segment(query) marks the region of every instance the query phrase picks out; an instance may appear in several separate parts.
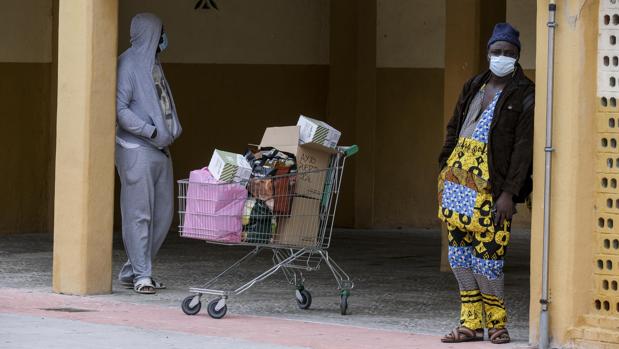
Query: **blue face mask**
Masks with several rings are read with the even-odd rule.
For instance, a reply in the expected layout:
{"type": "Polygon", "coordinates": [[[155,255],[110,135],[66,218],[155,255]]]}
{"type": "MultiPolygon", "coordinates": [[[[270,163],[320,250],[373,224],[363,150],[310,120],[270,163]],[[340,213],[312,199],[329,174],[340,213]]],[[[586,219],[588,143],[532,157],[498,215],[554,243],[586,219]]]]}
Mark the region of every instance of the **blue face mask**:
{"type": "Polygon", "coordinates": [[[159,43],[159,51],[162,52],[168,47],[168,42],[167,33],[164,32],[161,36],[159,43]]]}

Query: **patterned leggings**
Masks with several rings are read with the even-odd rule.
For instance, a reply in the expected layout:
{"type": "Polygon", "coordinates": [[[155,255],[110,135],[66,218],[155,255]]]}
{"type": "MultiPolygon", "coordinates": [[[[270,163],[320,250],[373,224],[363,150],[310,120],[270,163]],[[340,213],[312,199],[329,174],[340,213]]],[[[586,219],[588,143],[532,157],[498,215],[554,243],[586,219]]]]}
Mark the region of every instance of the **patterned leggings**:
{"type": "Polygon", "coordinates": [[[504,284],[503,265],[510,234],[510,223],[506,222],[502,228],[497,227],[496,232],[472,233],[460,230],[448,224],[449,238],[449,262],[459,285],[461,301],[461,310],[460,321],[461,325],[473,330],[484,329],[483,316],[485,312],[485,327],[490,329],[495,328],[499,329],[505,328],[507,321],[507,316],[503,294],[504,284]]]}

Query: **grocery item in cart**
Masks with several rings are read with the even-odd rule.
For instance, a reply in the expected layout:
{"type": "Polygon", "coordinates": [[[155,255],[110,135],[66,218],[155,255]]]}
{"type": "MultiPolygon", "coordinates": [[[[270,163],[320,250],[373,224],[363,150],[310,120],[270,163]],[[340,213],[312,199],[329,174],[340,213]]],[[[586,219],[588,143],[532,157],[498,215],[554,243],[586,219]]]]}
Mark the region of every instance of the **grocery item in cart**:
{"type": "Polygon", "coordinates": [[[317,175],[311,174],[328,168],[331,158],[336,152],[336,150],[314,143],[300,144],[300,126],[289,126],[287,127],[275,127],[267,128],[263,136],[260,146],[262,148],[269,147],[273,147],[292,154],[296,157],[298,175],[296,176],[295,191],[296,196],[312,198],[321,198],[323,194],[326,173],[322,172],[317,175]]]}
{"type": "Polygon", "coordinates": [[[292,154],[283,152],[271,147],[267,147],[253,152],[249,150],[245,155],[252,167],[252,179],[248,186],[249,191],[252,196],[264,201],[272,209],[274,214],[281,215],[289,215],[290,213],[296,178],[295,176],[285,176],[296,171],[296,157],[292,154]]]}
{"type": "Polygon", "coordinates": [[[289,217],[278,217],[278,228],[274,238],[276,244],[303,246],[314,246],[317,242],[320,223],[320,203],[324,196],[325,187],[331,188],[327,180],[327,175],[332,157],[338,151],[316,143],[310,143],[300,144],[300,126],[290,126],[288,127],[277,127],[267,128],[261,142],[261,147],[271,146],[295,155],[297,160],[297,173],[291,209],[289,217]]]}
{"type": "Polygon", "coordinates": [[[332,148],[336,147],[341,136],[341,132],[337,130],[323,121],[317,120],[301,115],[297,124],[300,128],[300,144],[313,143],[332,148]]]}
{"type": "Polygon", "coordinates": [[[292,207],[292,202],[294,195],[296,180],[296,176],[288,176],[290,173],[290,168],[279,168],[276,173],[276,177],[267,179],[273,183],[273,210],[274,214],[286,216],[291,214],[292,207]]]}
{"type": "Polygon", "coordinates": [[[265,201],[253,198],[249,198],[245,203],[243,214],[243,225],[242,242],[267,244],[271,242],[272,236],[277,226],[277,222],[272,211],[265,201]]]}
{"type": "Polygon", "coordinates": [[[241,218],[244,205],[248,195],[247,189],[242,185],[237,183],[223,183],[215,179],[208,168],[191,171],[186,197],[186,209],[184,214],[183,225],[181,236],[190,238],[222,242],[231,243],[241,242],[242,223],[241,218]]]}
{"type": "Polygon", "coordinates": [[[290,169],[290,172],[296,172],[296,158],[294,154],[282,151],[272,147],[258,147],[248,149],[245,155],[245,157],[252,169],[252,177],[264,178],[265,177],[274,175],[275,170],[282,168],[290,169]]]}
{"type": "Polygon", "coordinates": [[[223,182],[247,182],[250,178],[252,172],[252,168],[243,155],[233,153],[219,150],[216,149],[214,152],[208,167],[214,178],[223,182]]]}
{"type": "MultiPolygon", "coordinates": [[[[291,193],[293,198],[290,216],[273,215],[266,202],[254,197],[248,198],[242,216],[244,228],[239,246],[253,246],[254,248],[226,269],[198,287],[190,287],[191,294],[181,302],[181,310],[188,315],[197,315],[203,307],[212,318],[219,319],[224,317],[228,311],[227,304],[232,298],[241,294],[271,276],[281,271],[291,287],[299,309],[309,309],[312,303],[311,293],[304,286],[306,272],[318,271],[324,265],[330,270],[336,281],[341,315],[348,314],[348,299],[354,286],[353,280],[334,260],[329,251],[340,186],[346,159],[358,151],[358,147],[337,147],[337,152],[331,156],[325,168],[307,173],[293,173],[285,176],[293,177],[307,175],[310,183],[323,182],[323,190],[327,191],[325,200],[322,192],[315,198],[291,193]],[[228,276],[233,272],[237,275],[247,274],[236,272],[249,264],[254,269],[254,260],[263,251],[270,251],[272,264],[263,271],[249,280],[244,280],[231,284],[228,276]],[[204,303],[203,295],[210,295],[208,304],[204,303]],[[226,282],[222,282],[225,276],[226,282]]],[[[180,228],[183,229],[183,216],[186,206],[186,193],[189,180],[179,180],[179,209],[181,220],[180,228]]],[[[295,126],[292,131],[299,131],[295,126]]]]}
{"type": "Polygon", "coordinates": [[[293,200],[291,213],[290,217],[280,218],[278,222],[277,232],[274,238],[274,243],[284,245],[307,247],[316,246],[321,222],[320,209],[320,199],[297,197],[293,200]]]}

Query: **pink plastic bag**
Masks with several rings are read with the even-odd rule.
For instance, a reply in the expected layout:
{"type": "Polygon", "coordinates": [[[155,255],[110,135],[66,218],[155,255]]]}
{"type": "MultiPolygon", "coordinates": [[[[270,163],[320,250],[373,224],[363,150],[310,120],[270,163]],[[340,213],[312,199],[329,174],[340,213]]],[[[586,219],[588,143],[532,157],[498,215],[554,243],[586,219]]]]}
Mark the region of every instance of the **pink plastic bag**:
{"type": "Polygon", "coordinates": [[[181,236],[190,238],[230,243],[241,243],[241,238],[243,208],[249,194],[245,187],[237,183],[222,183],[213,178],[207,168],[191,171],[187,192],[186,207],[181,236]]]}

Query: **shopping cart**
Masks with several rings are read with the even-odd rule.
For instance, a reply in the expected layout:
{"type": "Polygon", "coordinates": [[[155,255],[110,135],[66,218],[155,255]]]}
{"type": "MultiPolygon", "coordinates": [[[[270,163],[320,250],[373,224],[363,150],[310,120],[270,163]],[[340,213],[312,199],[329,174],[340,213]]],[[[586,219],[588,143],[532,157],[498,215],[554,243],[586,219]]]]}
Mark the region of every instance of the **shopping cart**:
{"type": "Polygon", "coordinates": [[[313,297],[304,287],[304,271],[317,271],[323,262],[329,267],[338,285],[341,315],[346,315],[348,308],[348,298],[354,285],[350,277],[330,256],[328,252],[346,159],[359,151],[357,146],[337,147],[337,152],[331,156],[328,168],[253,179],[246,183],[198,183],[188,180],[178,180],[179,194],[180,235],[184,237],[202,239],[211,244],[252,246],[253,250],[200,287],[193,287],[188,290],[193,293],[182,301],[182,311],[188,315],[196,315],[201,309],[203,295],[217,296],[208,303],[207,310],[211,318],[220,319],[226,315],[228,298],[242,293],[281,270],[289,283],[296,288],[295,296],[300,309],[310,309],[313,297]],[[261,251],[272,250],[272,267],[237,288],[227,289],[218,289],[214,286],[222,277],[256,257],[261,251]]]}

